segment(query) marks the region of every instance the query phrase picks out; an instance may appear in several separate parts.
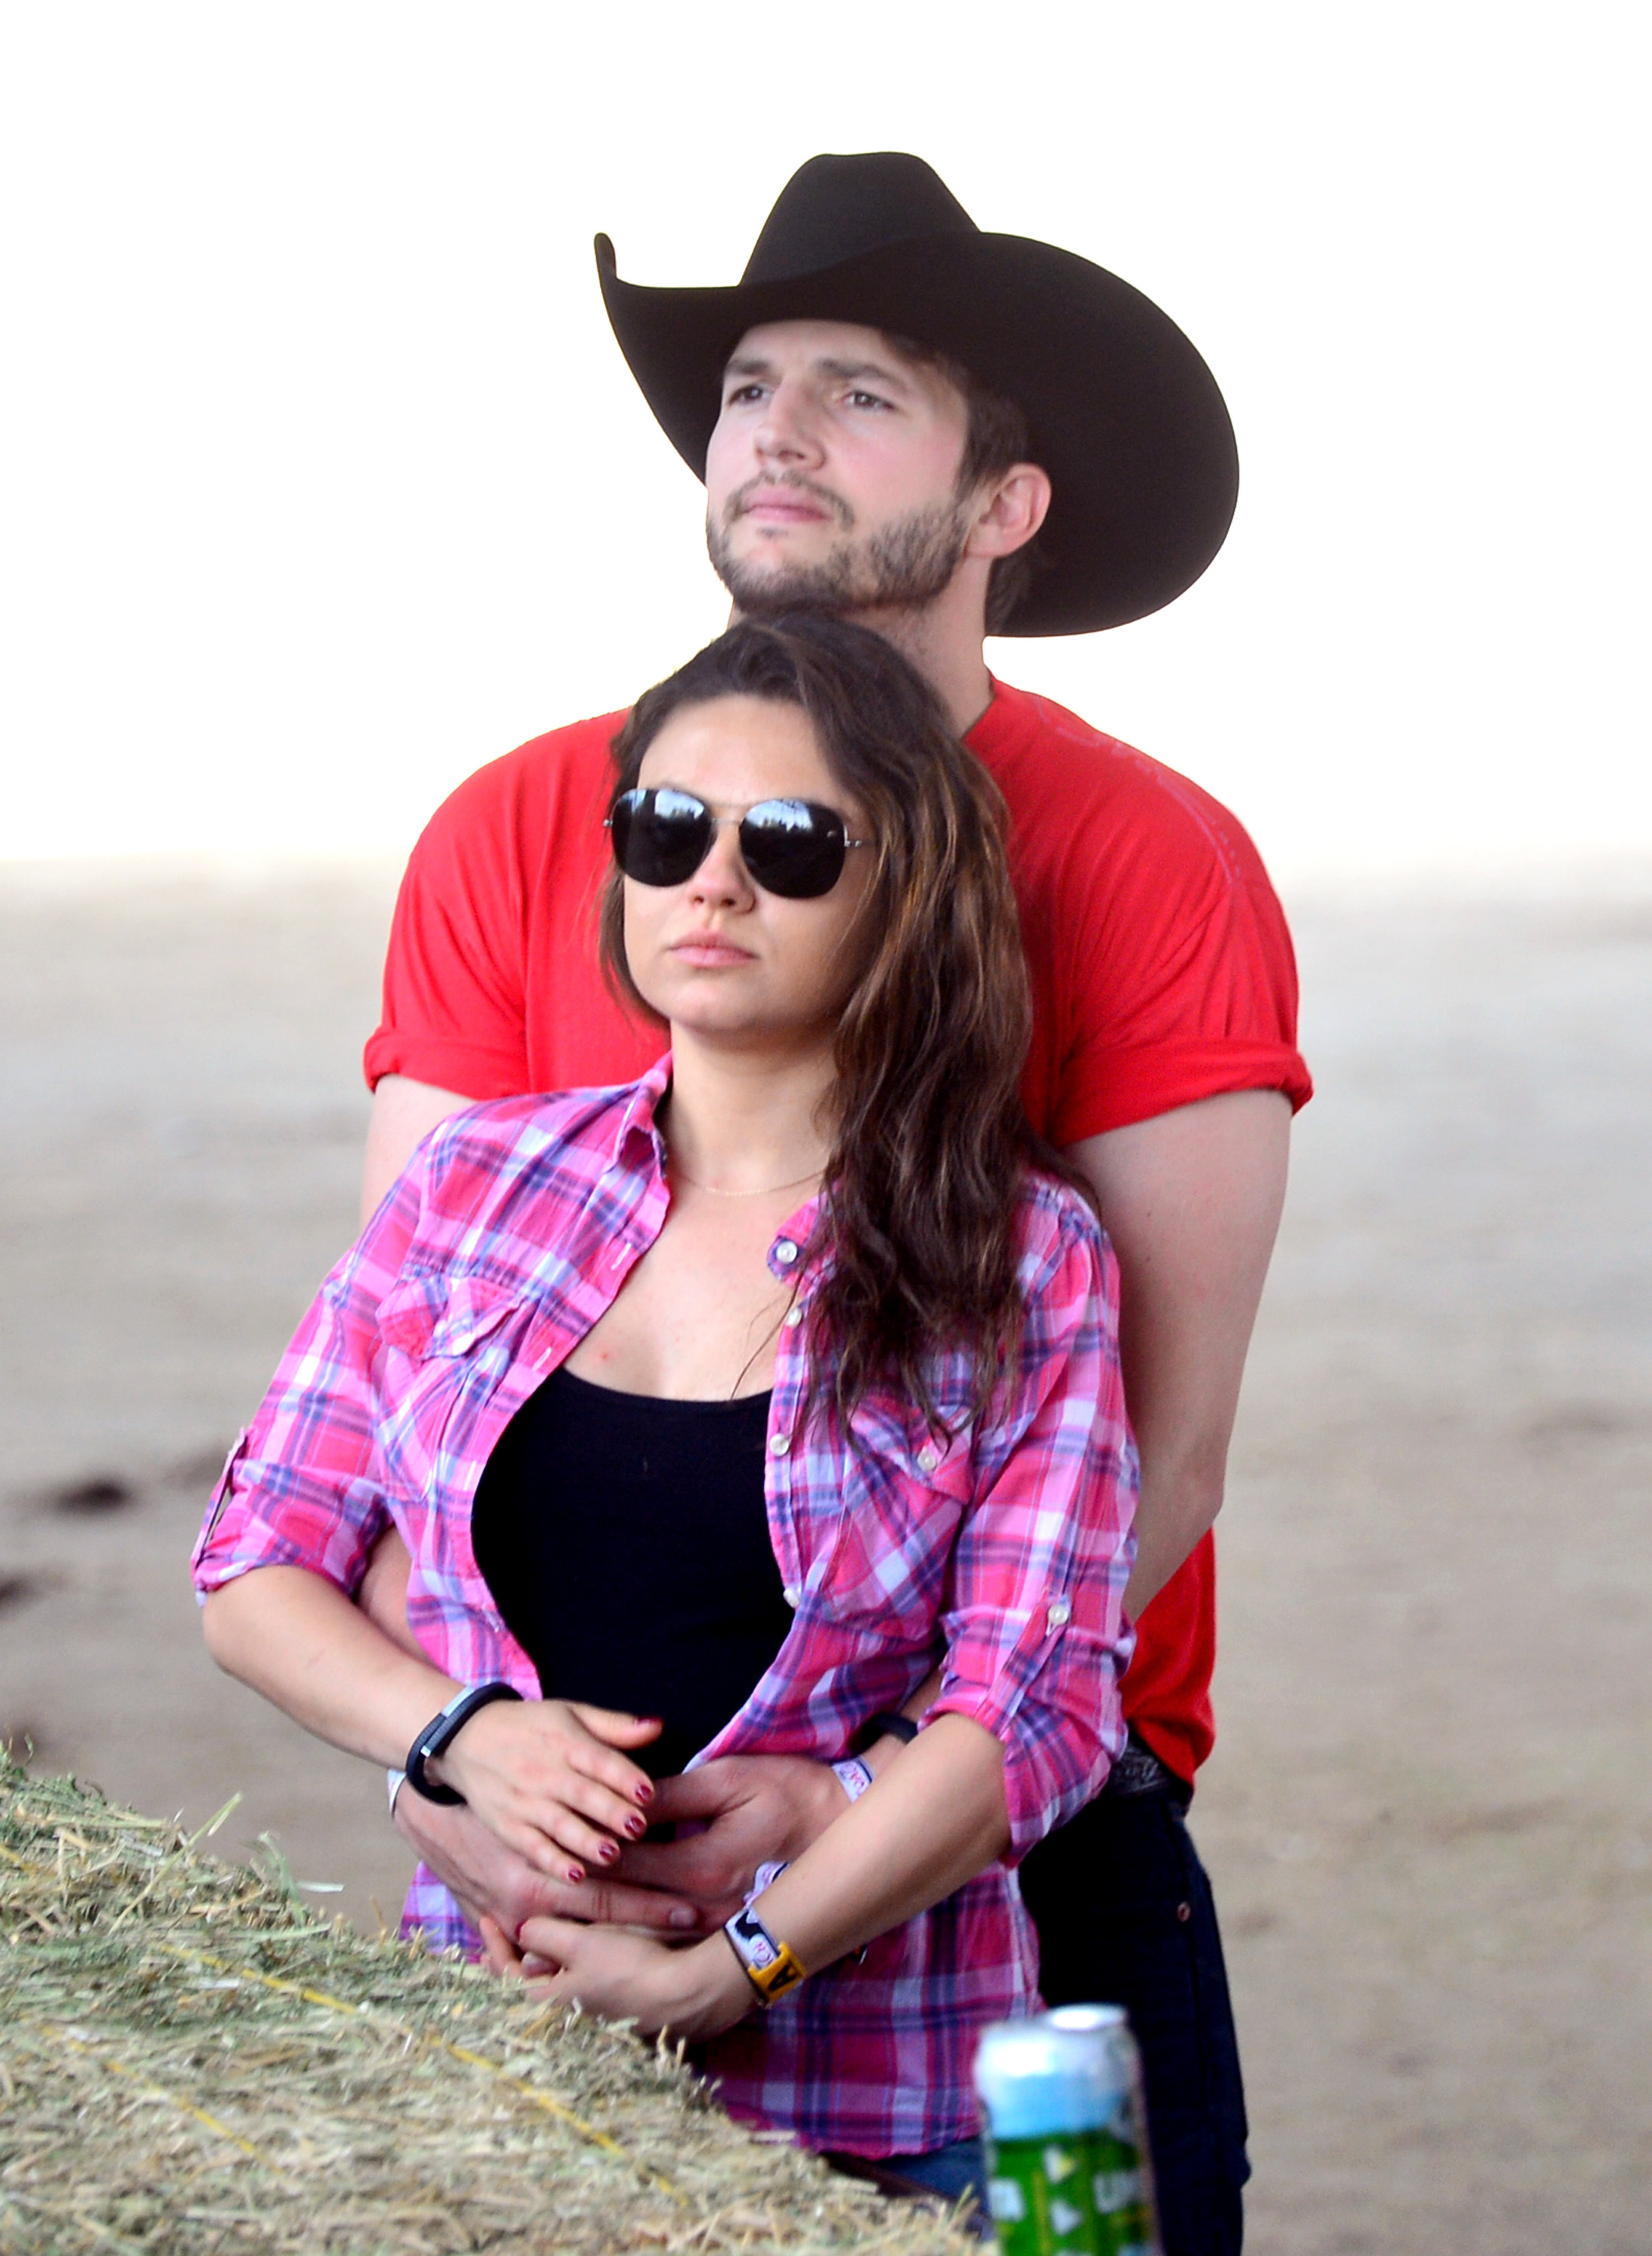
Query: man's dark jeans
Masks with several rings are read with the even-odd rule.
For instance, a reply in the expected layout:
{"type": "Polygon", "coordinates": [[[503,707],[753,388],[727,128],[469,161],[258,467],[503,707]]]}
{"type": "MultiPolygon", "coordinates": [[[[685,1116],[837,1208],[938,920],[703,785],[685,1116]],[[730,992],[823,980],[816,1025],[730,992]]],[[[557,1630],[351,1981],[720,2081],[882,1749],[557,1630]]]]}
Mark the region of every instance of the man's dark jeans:
{"type": "Polygon", "coordinates": [[[1023,1897],[1040,1933],[1041,1990],[1048,2003],[1122,2003],[1140,2048],[1165,2256],[1237,2256],[1242,2239],[1241,2189],[1250,2172],[1245,2151],[1246,2127],[1236,2040],[1211,1888],[1175,1798],[1166,1793],[1103,1795],[1031,1852],[1020,1868],[1023,1897]]]}

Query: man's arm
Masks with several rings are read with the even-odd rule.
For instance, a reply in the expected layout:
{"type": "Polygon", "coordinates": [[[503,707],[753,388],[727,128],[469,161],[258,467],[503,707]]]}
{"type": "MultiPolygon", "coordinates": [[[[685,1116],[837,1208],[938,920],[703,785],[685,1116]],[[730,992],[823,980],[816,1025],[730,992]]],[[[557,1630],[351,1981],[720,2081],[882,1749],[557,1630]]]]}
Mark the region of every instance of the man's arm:
{"type": "Polygon", "coordinates": [[[1281,1092],[1247,1090],[1220,1095],[1077,1143],[1068,1153],[1096,1187],[1121,1272],[1121,1354],[1126,1400],[1141,1459],[1137,1561],[1126,1595],[1126,1610],[1137,1618],[1218,1517],[1223,1498],[1226,1457],[1250,1337],[1279,1223],[1287,1178],[1290,1105],[1281,1092]]]}
{"type": "Polygon", "coordinates": [[[443,1119],[476,1101],[462,1094],[395,1075],[386,1075],[379,1080],[374,1091],[366,1148],[361,1219],[365,1225],[423,1138],[443,1119]]]}

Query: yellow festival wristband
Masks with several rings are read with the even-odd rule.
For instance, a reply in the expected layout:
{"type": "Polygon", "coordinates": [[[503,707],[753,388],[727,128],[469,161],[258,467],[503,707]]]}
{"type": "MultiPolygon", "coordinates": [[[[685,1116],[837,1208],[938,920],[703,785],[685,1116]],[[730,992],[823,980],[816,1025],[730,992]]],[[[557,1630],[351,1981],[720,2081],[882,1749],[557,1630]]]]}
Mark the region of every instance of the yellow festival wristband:
{"type": "Polygon", "coordinates": [[[748,1906],[725,1923],[724,1930],[743,1969],[766,2009],[807,1978],[808,1970],[786,1942],[774,1939],[753,1908],[748,1906]]]}

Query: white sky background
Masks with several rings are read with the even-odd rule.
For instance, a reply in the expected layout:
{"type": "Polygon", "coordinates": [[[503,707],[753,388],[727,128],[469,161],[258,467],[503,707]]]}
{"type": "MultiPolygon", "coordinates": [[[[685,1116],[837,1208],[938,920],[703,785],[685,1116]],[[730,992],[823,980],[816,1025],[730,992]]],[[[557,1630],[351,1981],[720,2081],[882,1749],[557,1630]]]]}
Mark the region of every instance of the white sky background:
{"type": "Polygon", "coordinates": [[[400,850],[448,787],[529,734],[625,701],[718,629],[724,608],[702,553],[701,490],[652,422],[605,328],[589,241],[607,230],[631,280],[732,282],[784,179],[815,151],[907,147],[929,159],[982,226],[1050,238],[1110,266],[1164,305],[1211,361],[1235,415],[1245,485],[1229,544],[1200,585],[1156,619],[1098,638],[995,645],[996,666],[1192,775],[1236,807],[1286,878],[1488,872],[1652,852],[1642,629],[1647,525],[1641,59],[1627,5],[1277,4],[886,5],[836,11],[301,0],[92,5],[13,7],[0,31],[0,509],[3,512],[0,855],[400,850]]]}

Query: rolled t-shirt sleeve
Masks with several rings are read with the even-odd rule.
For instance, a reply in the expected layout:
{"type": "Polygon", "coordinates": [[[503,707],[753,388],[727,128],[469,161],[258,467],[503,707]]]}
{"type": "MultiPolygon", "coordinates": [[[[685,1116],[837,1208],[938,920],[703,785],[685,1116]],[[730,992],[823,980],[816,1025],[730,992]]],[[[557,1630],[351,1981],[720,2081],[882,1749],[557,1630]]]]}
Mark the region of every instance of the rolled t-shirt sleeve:
{"type": "Polygon", "coordinates": [[[1049,1134],[1062,1146],[1225,1092],[1277,1088],[1297,1110],[1311,1095],[1311,1082],[1296,1043],[1297,983],[1294,951],[1281,906],[1250,840],[1229,814],[1184,779],[1158,769],[1154,780],[1163,804],[1150,852],[1108,856],[1105,873],[1089,867],[1085,840],[1077,838],[1064,873],[1073,887],[1064,905],[1075,995],[1084,1003],[1070,1013],[1049,1134]]]}

